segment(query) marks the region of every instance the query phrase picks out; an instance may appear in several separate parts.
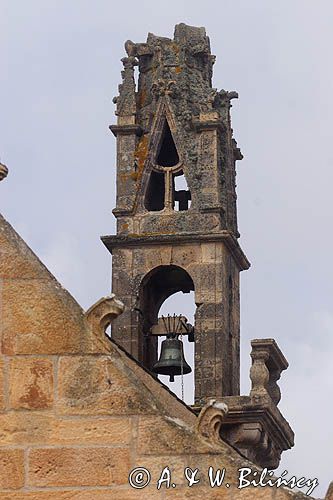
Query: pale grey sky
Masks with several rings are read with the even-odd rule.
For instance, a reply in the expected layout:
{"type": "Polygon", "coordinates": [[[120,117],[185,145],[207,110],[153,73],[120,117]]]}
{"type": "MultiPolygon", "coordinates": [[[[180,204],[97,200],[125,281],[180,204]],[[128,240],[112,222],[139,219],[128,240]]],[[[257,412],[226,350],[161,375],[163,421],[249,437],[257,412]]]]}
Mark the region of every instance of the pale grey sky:
{"type": "Polygon", "coordinates": [[[239,101],[233,101],[232,117],[235,135],[245,159],[238,163],[238,208],[242,247],[252,263],[250,270],[242,273],[241,304],[242,367],[243,393],[249,390],[250,338],[274,337],[291,364],[281,378],[282,398],[280,408],[296,433],[296,447],[283,455],[282,468],[297,476],[318,477],[321,485],[313,494],[322,497],[333,475],[331,451],[333,439],[332,371],[333,341],[332,198],[333,170],[332,85],[333,5],[330,1],[284,0],[277,2],[262,0],[223,0],[206,2],[173,0],[161,3],[152,0],[117,2],[106,1],[64,0],[0,0],[1,119],[0,124],[0,156],[10,169],[9,178],[0,184],[0,210],[61,282],[85,308],[110,291],[110,258],[98,236],[113,233],[115,225],[111,211],[114,205],[115,142],[107,127],[115,121],[112,97],[117,94],[124,40],[145,41],[148,31],[171,38],[175,23],[181,22],[206,27],[216,59],[213,86],[239,92],[239,101]]]}

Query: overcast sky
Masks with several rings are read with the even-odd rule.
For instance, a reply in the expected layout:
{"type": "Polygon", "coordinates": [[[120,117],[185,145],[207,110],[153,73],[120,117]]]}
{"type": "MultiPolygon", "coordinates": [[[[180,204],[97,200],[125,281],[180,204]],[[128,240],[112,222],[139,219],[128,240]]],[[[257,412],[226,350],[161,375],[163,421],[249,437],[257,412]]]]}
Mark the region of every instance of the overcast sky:
{"type": "Polygon", "coordinates": [[[112,99],[120,82],[120,58],[124,56],[123,42],[129,38],[136,42],[144,42],[148,32],[172,37],[174,25],[180,22],[206,27],[216,59],[213,87],[239,91],[240,99],[233,102],[232,114],[234,133],[245,159],[238,163],[238,205],[240,242],[253,267],[241,274],[242,394],[249,392],[250,342],[252,338],[275,338],[291,365],[281,378],[282,397],[280,408],[296,433],[295,448],[283,454],[282,467],[298,477],[319,478],[321,486],[313,493],[322,497],[332,478],[333,402],[333,274],[332,265],[333,105],[332,90],[333,4],[329,1],[287,0],[279,1],[221,0],[208,2],[173,0],[161,3],[149,0],[119,2],[74,0],[0,0],[1,119],[0,124],[0,158],[10,169],[8,178],[0,185],[0,210],[59,280],[85,308],[110,291],[111,264],[108,252],[99,240],[100,235],[114,233],[115,222],[111,212],[114,205],[115,177],[115,141],[107,126],[115,121],[112,99]]]}

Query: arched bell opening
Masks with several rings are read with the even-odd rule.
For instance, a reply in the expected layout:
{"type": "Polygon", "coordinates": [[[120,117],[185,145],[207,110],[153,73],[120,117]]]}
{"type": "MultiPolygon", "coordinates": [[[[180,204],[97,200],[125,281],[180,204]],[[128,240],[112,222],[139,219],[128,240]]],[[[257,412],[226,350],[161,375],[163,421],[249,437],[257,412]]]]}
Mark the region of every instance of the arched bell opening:
{"type": "MultiPolygon", "coordinates": [[[[166,265],[157,267],[148,273],[142,281],[139,294],[139,333],[140,355],[140,360],[150,371],[155,364],[158,358],[158,336],[151,334],[152,327],[157,324],[162,304],[170,297],[179,292],[187,294],[194,291],[194,284],[192,279],[188,273],[181,267],[173,265],[166,265]]],[[[191,367],[194,369],[194,362],[191,367]]]]}

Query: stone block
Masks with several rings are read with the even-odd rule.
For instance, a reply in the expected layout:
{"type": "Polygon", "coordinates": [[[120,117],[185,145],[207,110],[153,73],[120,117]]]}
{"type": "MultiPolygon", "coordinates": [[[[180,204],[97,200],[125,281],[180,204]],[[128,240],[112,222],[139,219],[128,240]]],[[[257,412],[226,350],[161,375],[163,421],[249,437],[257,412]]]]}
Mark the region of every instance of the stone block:
{"type": "Polygon", "coordinates": [[[202,262],[205,263],[216,263],[216,244],[213,242],[209,243],[201,243],[201,250],[202,262]]]}
{"type": "Polygon", "coordinates": [[[149,270],[150,270],[161,265],[162,265],[162,258],[160,253],[160,249],[159,247],[157,252],[155,247],[151,247],[153,248],[146,248],[145,252],[143,253],[142,257],[144,260],[144,269],[149,270]]]}
{"type": "Polygon", "coordinates": [[[29,451],[28,478],[28,486],[43,487],[80,486],[105,486],[126,484],[130,467],[130,463],[129,450],[124,448],[96,447],[76,448],[34,448],[29,451]]]}
{"type": "Polygon", "coordinates": [[[35,279],[39,278],[44,279],[52,279],[52,275],[10,225],[0,214],[0,226],[1,224],[0,239],[1,256],[0,263],[0,276],[5,279],[35,279]]]}
{"type": "Polygon", "coordinates": [[[106,356],[65,356],[60,358],[58,370],[58,393],[59,397],[58,406],[58,411],[64,414],[73,415],[79,414],[122,415],[140,414],[150,410],[150,405],[142,390],[142,387],[136,386],[137,381],[126,376],[126,367],[120,359],[113,358],[106,356]]]}
{"type": "Polygon", "coordinates": [[[4,361],[1,357],[0,359],[0,410],[4,410],[5,408],[5,399],[6,401],[5,392],[5,376],[6,378],[5,371],[4,361]]]}
{"type": "Polygon", "coordinates": [[[116,487],[113,486],[100,489],[91,488],[87,489],[82,488],[74,489],[65,488],[53,490],[49,489],[45,491],[41,490],[18,492],[1,492],[1,500],[138,500],[142,499],[153,500],[163,498],[163,492],[159,493],[155,490],[136,490],[132,488],[124,489],[124,486],[116,487]]]}
{"type": "Polygon", "coordinates": [[[170,246],[161,246],[163,247],[159,248],[159,252],[161,260],[161,264],[164,265],[169,265],[171,264],[172,256],[172,247],[170,246]]]}
{"type": "Polygon", "coordinates": [[[201,254],[199,245],[185,244],[181,244],[172,246],[172,259],[171,264],[179,266],[185,269],[194,262],[198,264],[201,260],[201,254]]]}
{"type": "Polygon", "coordinates": [[[2,446],[19,445],[17,446],[38,445],[52,446],[59,445],[65,446],[70,445],[76,445],[84,443],[90,445],[122,445],[129,444],[132,438],[131,431],[131,422],[130,418],[125,417],[81,417],[83,418],[72,417],[60,418],[47,412],[34,412],[33,419],[30,411],[21,410],[0,414],[0,440],[2,446]]]}
{"type": "Polygon", "coordinates": [[[239,478],[238,467],[246,466],[244,458],[243,461],[230,446],[226,443],[224,443],[223,449],[221,445],[219,453],[208,453],[201,455],[196,454],[184,456],[184,466],[189,467],[193,470],[197,468],[198,470],[198,478],[201,480],[197,487],[191,488],[195,491],[199,485],[199,487],[205,487],[209,486],[211,492],[216,492],[219,490],[228,490],[225,485],[227,481],[230,485],[230,491],[232,491],[231,499],[239,497],[234,494],[240,492],[236,489],[238,485],[238,476],[239,478]],[[213,478],[217,476],[217,471],[225,469],[225,478],[222,486],[211,488],[209,476],[209,468],[213,467],[213,478]]]}
{"type": "Polygon", "coordinates": [[[21,449],[5,449],[1,448],[0,451],[0,489],[19,489],[23,487],[24,483],[24,451],[21,449]]]}
{"type": "Polygon", "coordinates": [[[115,248],[113,251],[112,258],[112,266],[115,266],[117,270],[118,269],[124,269],[128,271],[131,271],[132,265],[132,250],[130,249],[115,248]]]}
{"type": "Polygon", "coordinates": [[[86,339],[86,333],[84,323],[83,312],[71,296],[54,280],[49,281],[18,279],[16,280],[3,280],[2,307],[2,352],[9,355],[18,354],[55,354],[65,352],[79,352],[83,350],[86,339]]]}
{"type": "MultiPolygon", "coordinates": [[[[141,455],[160,455],[161,457],[165,455],[175,454],[180,455],[195,452],[198,448],[198,444],[194,436],[193,430],[180,420],[153,416],[153,417],[148,416],[139,418],[137,445],[141,455]]],[[[201,453],[204,453],[208,449],[200,442],[201,453]]]]}
{"type": "Polygon", "coordinates": [[[147,263],[146,254],[141,248],[134,248],[133,251],[133,272],[137,272],[138,271],[143,274],[146,274],[149,270],[150,272],[149,263],[147,263]]]}
{"type": "MultiPolygon", "coordinates": [[[[144,456],[138,455],[136,458],[134,467],[143,467],[150,471],[151,477],[151,481],[149,487],[157,492],[157,483],[161,476],[163,469],[167,467],[169,468],[171,477],[171,482],[176,484],[178,486],[182,485],[187,484],[184,475],[184,461],[182,457],[178,457],[174,455],[160,457],[158,456],[144,456]]],[[[161,492],[165,489],[162,485],[161,492]]]]}
{"type": "Polygon", "coordinates": [[[196,500],[201,500],[205,498],[212,500],[232,500],[238,497],[233,497],[230,493],[227,488],[220,488],[215,490],[207,487],[202,487],[195,485],[190,488],[188,486],[178,489],[170,489],[166,490],[165,495],[166,500],[183,500],[187,499],[196,500]]]}
{"type": "Polygon", "coordinates": [[[50,359],[33,357],[19,356],[9,360],[9,378],[10,382],[9,393],[9,404],[11,408],[18,409],[24,408],[33,410],[50,408],[53,404],[54,379],[53,374],[53,361],[50,359]]]}
{"type": "Polygon", "coordinates": [[[113,282],[117,285],[112,288],[118,297],[119,295],[122,299],[122,302],[124,302],[124,296],[127,296],[131,294],[133,289],[133,281],[132,277],[131,272],[124,268],[119,268],[114,271],[112,278],[113,282]]]}

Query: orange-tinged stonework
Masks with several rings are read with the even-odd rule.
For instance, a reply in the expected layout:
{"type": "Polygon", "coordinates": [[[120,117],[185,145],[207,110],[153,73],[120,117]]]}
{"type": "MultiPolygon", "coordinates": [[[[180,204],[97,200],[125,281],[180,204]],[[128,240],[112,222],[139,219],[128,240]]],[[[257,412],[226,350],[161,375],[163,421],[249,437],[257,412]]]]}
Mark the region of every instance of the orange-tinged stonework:
{"type": "Polygon", "coordinates": [[[136,362],[104,336],[104,327],[122,311],[122,304],[113,297],[101,299],[86,314],[70,295],[55,279],[5,220],[0,217],[1,352],[0,357],[0,494],[1,500],[36,499],[123,500],[168,498],[181,499],[187,498],[234,499],[270,498],[279,499],[298,498],[296,494],[280,488],[251,488],[237,489],[238,469],[247,466],[256,468],[232,448],[216,436],[214,429],[223,418],[223,411],[218,408],[198,417],[136,362]],[[129,471],[138,466],[147,468],[151,473],[151,484],[142,490],[132,488],[128,481],[129,471]],[[212,488],[208,482],[207,473],[208,467],[225,468],[230,485],[212,488]],[[175,488],[166,489],[164,483],[158,491],[156,486],[162,470],[166,465],[170,467],[175,488]],[[201,482],[189,488],[183,472],[186,466],[199,469],[201,482]]]}

